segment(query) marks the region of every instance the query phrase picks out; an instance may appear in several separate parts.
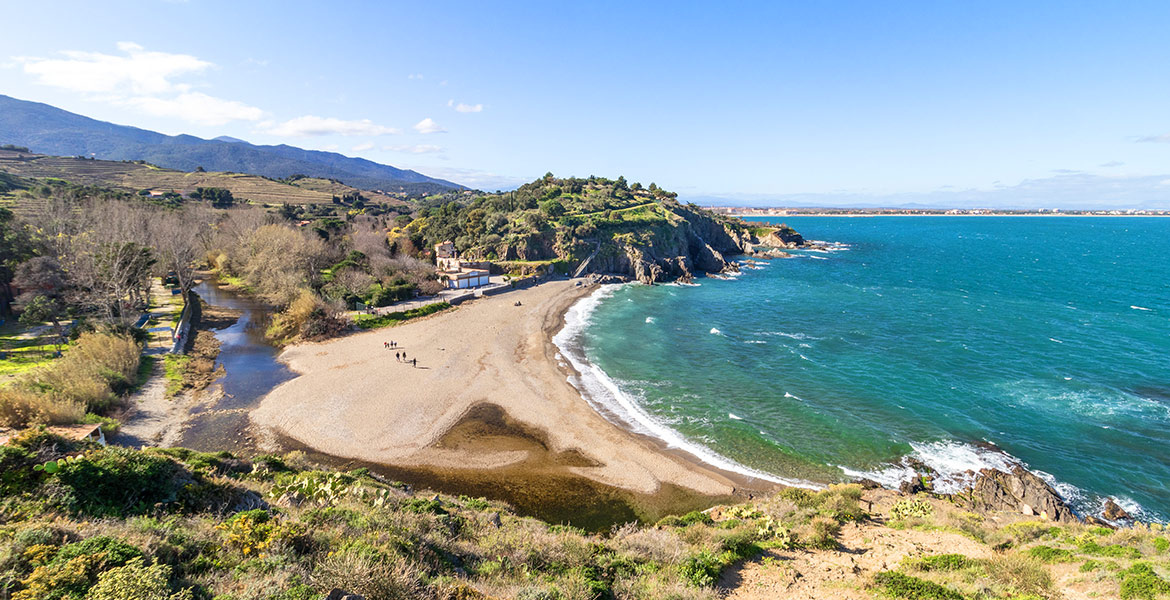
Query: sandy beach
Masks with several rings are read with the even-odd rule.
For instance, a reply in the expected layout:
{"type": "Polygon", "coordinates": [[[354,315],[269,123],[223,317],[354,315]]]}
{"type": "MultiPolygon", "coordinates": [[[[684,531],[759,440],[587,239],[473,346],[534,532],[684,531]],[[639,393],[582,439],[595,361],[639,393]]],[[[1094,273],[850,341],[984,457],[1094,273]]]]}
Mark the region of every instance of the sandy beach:
{"type": "MultiPolygon", "coordinates": [[[[300,375],[271,391],[251,415],[253,423],[276,431],[322,453],[383,465],[457,471],[512,473],[538,484],[542,475],[580,477],[642,496],[676,495],[728,496],[745,485],[736,475],[715,470],[684,455],[667,450],[660,442],[629,433],[600,416],[567,380],[571,372],[550,339],[564,325],[563,314],[574,302],[596,289],[555,280],[532,288],[474,301],[437,315],[392,328],[362,333],[319,344],[304,344],[289,348],[279,357],[300,375]],[[417,367],[395,361],[396,350],[419,362],[417,367]],[[393,339],[399,348],[387,350],[382,344],[393,339]]],[[[757,489],[769,486],[766,482],[752,482],[757,489]]]]}

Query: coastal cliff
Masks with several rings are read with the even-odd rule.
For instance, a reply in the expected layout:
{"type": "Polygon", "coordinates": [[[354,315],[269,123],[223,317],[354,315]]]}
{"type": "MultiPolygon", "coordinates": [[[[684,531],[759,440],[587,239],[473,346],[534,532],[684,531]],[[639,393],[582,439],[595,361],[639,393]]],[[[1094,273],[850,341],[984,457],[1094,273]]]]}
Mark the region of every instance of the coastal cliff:
{"type": "Polygon", "coordinates": [[[653,185],[628,184],[621,178],[558,179],[549,175],[509,193],[479,196],[468,200],[453,200],[429,210],[405,231],[418,246],[452,240],[463,257],[496,262],[504,272],[520,275],[554,271],[571,275],[603,274],[650,284],[675,280],[687,281],[700,274],[738,271],[738,266],[727,257],[804,245],[804,239],[788,227],[749,227],[742,221],[677,201],[676,196],[653,185]]]}

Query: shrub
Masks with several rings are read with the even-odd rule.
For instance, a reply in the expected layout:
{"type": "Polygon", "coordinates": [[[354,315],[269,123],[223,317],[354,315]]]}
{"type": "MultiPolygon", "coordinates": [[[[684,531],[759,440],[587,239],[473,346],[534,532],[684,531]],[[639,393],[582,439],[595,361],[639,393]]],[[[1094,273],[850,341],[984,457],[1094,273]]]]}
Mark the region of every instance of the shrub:
{"type": "Polygon", "coordinates": [[[714,522],[712,518],[706,513],[698,511],[693,511],[679,517],[679,523],[683,526],[688,526],[697,523],[707,524],[708,525],[714,522]]]}
{"type": "Polygon", "coordinates": [[[80,600],[87,597],[87,592],[97,580],[99,573],[107,569],[121,566],[134,559],[141,559],[141,552],[136,548],[113,538],[98,536],[80,542],[69,544],[56,551],[50,546],[35,545],[28,548],[24,554],[35,567],[28,577],[20,582],[24,588],[12,596],[13,600],[80,600]]]}
{"type": "Polygon", "coordinates": [[[1095,556],[1101,556],[1115,558],[1121,558],[1136,559],[1141,557],[1141,553],[1138,549],[1118,544],[1101,545],[1093,538],[1091,533],[1080,536],[1076,539],[1079,551],[1084,554],[1095,556]]]}
{"type": "Polygon", "coordinates": [[[816,517],[808,524],[806,532],[804,536],[804,542],[808,547],[825,550],[834,550],[838,548],[839,544],[835,537],[840,529],[840,524],[834,520],[827,517],[816,517]]]}
{"type": "Polygon", "coordinates": [[[953,571],[963,569],[973,565],[974,563],[971,559],[963,555],[950,553],[952,554],[945,554],[925,556],[918,559],[908,560],[907,562],[909,567],[922,571],[953,571]]]}
{"type": "Polygon", "coordinates": [[[23,427],[34,424],[80,423],[87,411],[100,413],[108,409],[118,395],[129,390],[136,381],[141,348],[130,334],[85,332],[62,358],[41,369],[32,372],[11,385],[0,388],[0,426],[23,427]]]}
{"type": "Polygon", "coordinates": [[[156,503],[175,501],[180,484],[177,479],[184,471],[177,463],[166,457],[119,447],[109,447],[86,454],[81,460],[64,463],[54,477],[66,492],[61,500],[65,507],[73,512],[99,516],[122,516],[126,514],[140,514],[147,511],[156,503]]]}
{"type": "Polygon", "coordinates": [[[193,596],[190,588],[176,593],[171,593],[169,582],[171,570],[169,566],[157,564],[149,567],[145,566],[141,558],[134,558],[125,565],[111,569],[99,575],[98,580],[87,596],[87,600],[190,600],[193,596]]]}
{"type": "Polygon", "coordinates": [[[1072,560],[1074,554],[1070,551],[1066,549],[1052,547],[1044,545],[1038,545],[1027,550],[1027,555],[1045,562],[1066,562],[1072,560]]]}
{"type": "Polygon", "coordinates": [[[1122,600],[1155,600],[1160,596],[1170,594],[1170,582],[1160,578],[1147,563],[1137,562],[1121,573],[1120,596],[1122,600]]]}
{"type": "Polygon", "coordinates": [[[908,600],[964,600],[963,596],[959,593],[936,583],[911,576],[895,571],[884,571],[874,576],[874,583],[883,589],[885,593],[893,597],[908,600]]]}
{"type": "Polygon", "coordinates": [[[388,600],[414,598],[419,597],[420,587],[418,572],[402,558],[397,556],[387,558],[351,549],[345,549],[329,556],[318,565],[315,574],[315,581],[324,589],[337,588],[363,596],[369,600],[388,600]]]}
{"type": "Polygon", "coordinates": [[[118,394],[128,391],[135,384],[141,349],[140,345],[128,334],[85,332],[62,358],[49,367],[34,373],[26,384],[45,393],[50,393],[56,398],[82,404],[89,412],[101,412],[107,409],[118,394]]]}
{"type": "Polygon", "coordinates": [[[697,587],[706,587],[714,584],[720,573],[722,565],[718,557],[708,551],[704,550],[685,561],[679,568],[680,575],[687,581],[697,587]]]}
{"type": "Polygon", "coordinates": [[[891,508],[890,517],[895,520],[920,519],[930,518],[933,514],[933,509],[927,501],[917,498],[902,498],[891,508]]]}
{"type": "Polygon", "coordinates": [[[105,536],[96,536],[82,541],[65,545],[56,553],[52,560],[52,564],[59,564],[80,556],[101,556],[104,566],[121,566],[135,558],[139,558],[143,555],[139,549],[119,540],[105,536]]]}
{"type": "Polygon", "coordinates": [[[1010,589],[1015,594],[1033,594],[1048,598],[1053,595],[1053,583],[1050,570],[1040,561],[1026,554],[997,554],[986,561],[987,573],[993,580],[1010,589]]]}
{"type": "Polygon", "coordinates": [[[245,556],[256,553],[260,553],[267,549],[274,540],[278,531],[277,524],[268,511],[261,509],[256,509],[235,514],[225,522],[216,525],[216,529],[224,533],[224,546],[240,551],[245,556]]]}

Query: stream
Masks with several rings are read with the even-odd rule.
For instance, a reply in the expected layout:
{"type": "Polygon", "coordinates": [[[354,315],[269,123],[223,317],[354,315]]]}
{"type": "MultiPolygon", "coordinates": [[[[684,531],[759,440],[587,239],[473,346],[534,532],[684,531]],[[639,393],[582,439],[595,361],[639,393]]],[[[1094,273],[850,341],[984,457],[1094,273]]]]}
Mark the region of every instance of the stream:
{"type": "Polygon", "coordinates": [[[248,412],[274,387],[294,377],[294,373],[276,359],[280,350],[267,342],[264,333],[271,316],[270,307],[259,300],[219,287],[215,279],[208,279],[195,286],[194,291],[209,305],[240,311],[240,316],[234,324],[213,332],[221,344],[216,366],[222,365],[226,373],[211,385],[222,389],[222,397],[213,403],[201,405],[193,410],[181,440],[182,446],[201,451],[209,451],[254,449],[254,442],[247,436],[249,423],[248,412]]]}

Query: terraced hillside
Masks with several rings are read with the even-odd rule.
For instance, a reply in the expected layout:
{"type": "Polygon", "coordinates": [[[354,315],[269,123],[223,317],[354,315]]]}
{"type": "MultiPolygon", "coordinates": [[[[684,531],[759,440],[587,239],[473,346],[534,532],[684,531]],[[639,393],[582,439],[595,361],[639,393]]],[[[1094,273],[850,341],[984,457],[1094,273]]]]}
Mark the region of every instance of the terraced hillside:
{"type": "MultiPolygon", "coordinates": [[[[334,181],[314,178],[302,178],[290,184],[260,176],[236,173],[212,172],[188,172],[164,169],[145,163],[96,160],[72,157],[58,157],[0,150],[0,171],[26,178],[58,178],[77,184],[105,186],[135,192],[143,190],[180,192],[185,196],[199,187],[215,187],[229,189],[235,198],[263,204],[308,204],[331,203],[334,196],[340,196],[360,190],[334,181]]],[[[362,191],[362,195],[370,202],[401,205],[406,203],[400,198],[374,192],[362,191]]]]}

